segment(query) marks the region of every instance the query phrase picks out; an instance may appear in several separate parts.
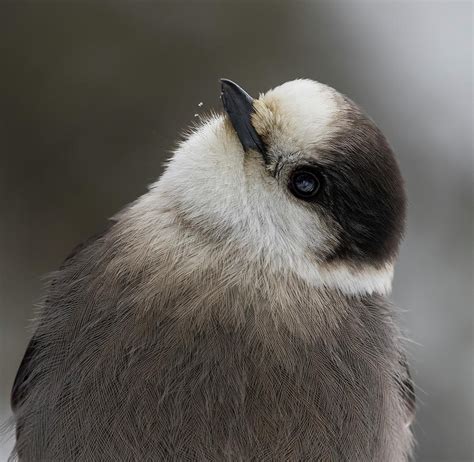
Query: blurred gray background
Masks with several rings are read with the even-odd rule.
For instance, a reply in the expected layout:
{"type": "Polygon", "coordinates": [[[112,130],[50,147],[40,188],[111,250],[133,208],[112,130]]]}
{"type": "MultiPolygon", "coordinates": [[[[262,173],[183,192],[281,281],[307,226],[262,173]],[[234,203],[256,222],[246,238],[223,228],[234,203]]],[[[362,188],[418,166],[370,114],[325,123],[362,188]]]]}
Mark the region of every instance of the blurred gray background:
{"type": "MultiPolygon", "coordinates": [[[[146,186],[159,175],[179,133],[196,119],[193,114],[220,108],[218,78],[222,76],[234,79],[255,94],[295,77],[309,77],[333,86],[362,105],[380,125],[399,155],[409,194],[408,230],[396,274],[393,299],[404,309],[401,317],[409,339],[413,374],[418,385],[417,454],[418,461],[473,461],[473,205],[473,23],[471,2],[368,2],[230,1],[208,2],[178,1],[170,2],[0,1],[0,416],[8,416],[10,387],[30,335],[29,322],[41,293],[43,275],[56,269],[71,248],[99,229],[112,214],[146,190],[146,186]]],[[[2,461],[11,442],[3,442],[2,461]]]]}

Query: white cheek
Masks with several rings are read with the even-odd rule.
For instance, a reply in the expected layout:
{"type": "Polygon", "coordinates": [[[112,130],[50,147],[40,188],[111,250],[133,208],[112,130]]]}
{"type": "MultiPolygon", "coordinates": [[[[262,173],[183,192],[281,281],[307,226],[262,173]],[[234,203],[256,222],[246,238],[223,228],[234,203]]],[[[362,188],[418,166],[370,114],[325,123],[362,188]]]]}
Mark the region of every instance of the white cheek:
{"type": "MultiPolygon", "coordinates": [[[[391,266],[379,270],[369,269],[355,272],[341,265],[330,269],[322,267],[315,262],[316,258],[308,259],[308,249],[319,249],[323,251],[331,239],[326,229],[314,214],[299,207],[290,199],[275,180],[269,177],[257,159],[247,159],[244,163],[244,154],[236,136],[227,131],[222,117],[217,117],[202,127],[178,149],[161,179],[151,188],[150,192],[139,200],[132,209],[143,214],[143,220],[151,221],[149,213],[159,213],[159,205],[168,200],[167,206],[181,210],[190,224],[214,233],[219,251],[225,252],[227,248],[238,249],[242,259],[248,262],[265,266],[265,273],[279,277],[287,273],[297,276],[314,287],[327,287],[348,294],[386,293],[390,291],[393,270],[391,266]]],[[[208,255],[217,249],[203,249],[203,255],[208,255]]],[[[164,234],[157,231],[157,240],[164,234]]],[[[229,268],[235,262],[229,261],[229,268]]]]}
{"type": "Polygon", "coordinates": [[[151,193],[161,194],[165,192],[193,222],[217,229],[225,229],[232,234],[232,238],[243,247],[254,253],[258,251],[264,252],[269,256],[274,255],[278,259],[282,258],[280,254],[303,254],[309,232],[314,243],[318,246],[318,235],[313,218],[303,213],[289,201],[281,187],[274,178],[269,176],[257,155],[243,153],[242,148],[236,136],[227,132],[222,118],[216,118],[203,127],[179,148],[161,179],[152,188],[151,193]]]}
{"type": "Polygon", "coordinates": [[[201,217],[218,221],[231,220],[233,208],[240,205],[236,198],[242,195],[244,174],[243,169],[243,152],[241,147],[235,139],[227,134],[223,117],[216,117],[208,122],[195,133],[177,150],[166,171],[154,187],[159,191],[166,191],[173,195],[177,203],[193,218],[201,217]]]}

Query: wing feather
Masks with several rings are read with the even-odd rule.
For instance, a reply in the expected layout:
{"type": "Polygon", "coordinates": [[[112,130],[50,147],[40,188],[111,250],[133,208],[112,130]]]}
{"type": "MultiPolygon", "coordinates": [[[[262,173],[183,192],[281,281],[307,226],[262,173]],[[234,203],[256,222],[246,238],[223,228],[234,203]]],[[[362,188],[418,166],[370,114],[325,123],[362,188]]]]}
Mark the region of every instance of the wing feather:
{"type": "MultiPolygon", "coordinates": [[[[18,370],[12,387],[11,396],[11,407],[14,414],[23,400],[27,396],[31,381],[32,362],[34,357],[38,357],[37,353],[40,346],[35,333],[29,343],[18,370]]],[[[96,241],[104,236],[116,222],[110,219],[105,229],[89,238],[74,248],[60,266],[60,270],[65,268],[69,264],[84,250],[96,241]]],[[[48,298],[44,304],[44,309],[48,310],[48,298]]],[[[54,287],[56,280],[52,280],[50,288],[54,287]]],[[[17,435],[19,426],[17,424],[17,435]]]]}

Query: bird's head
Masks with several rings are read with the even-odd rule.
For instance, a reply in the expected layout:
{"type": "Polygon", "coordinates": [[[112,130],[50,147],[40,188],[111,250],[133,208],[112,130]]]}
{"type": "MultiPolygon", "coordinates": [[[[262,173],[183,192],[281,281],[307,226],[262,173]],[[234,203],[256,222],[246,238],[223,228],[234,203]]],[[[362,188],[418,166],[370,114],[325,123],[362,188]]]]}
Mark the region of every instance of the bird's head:
{"type": "Polygon", "coordinates": [[[162,177],[155,187],[189,229],[205,237],[205,241],[224,248],[234,247],[248,259],[263,262],[268,271],[291,272],[313,284],[334,288],[349,294],[385,293],[390,290],[394,262],[404,226],[405,198],[403,183],[396,159],[384,136],[372,121],[351,101],[328,86],[309,80],[297,80],[286,83],[254,99],[236,84],[228,80],[222,80],[222,94],[225,116],[214,116],[201,125],[180,145],[162,177]]]}

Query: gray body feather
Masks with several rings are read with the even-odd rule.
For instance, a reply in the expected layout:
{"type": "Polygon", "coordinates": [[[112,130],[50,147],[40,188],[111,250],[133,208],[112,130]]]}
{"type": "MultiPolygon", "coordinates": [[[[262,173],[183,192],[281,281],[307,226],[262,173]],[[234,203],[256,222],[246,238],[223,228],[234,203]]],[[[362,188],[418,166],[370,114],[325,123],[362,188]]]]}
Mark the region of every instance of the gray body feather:
{"type": "Polygon", "coordinates": [[[22,461],[239,460],[405,461],[411,445],[411,436],[406,424],[410,413],[403,382],[407,379],[396,328],[387,302],[380,296],[356,297],[336,296],[312,289],[295,280],[283,281],[304,294],[291,308],[300,318],[286,325],[273,316],[275,301],[267,298],[274,287],[258,288],[257,279],[241,278],[241,284],[227,284],[212,267],[184,279],[169,269],[169,261],[162,261],[164,270],[154,268],[154,291],[147,293],[150,268],[140,267],[119,269],[122,256],[113,230],[76,253],[53,278],[21,382],[16,384],[17,453],[22,461]],[[338,313],[338,321],[320,316],[330,311],[338,313]],[[302,337],[294,331],[304,324],[306,332],[302,337]],[[144,296],[137,301],[137,290],[144,296]]]}

